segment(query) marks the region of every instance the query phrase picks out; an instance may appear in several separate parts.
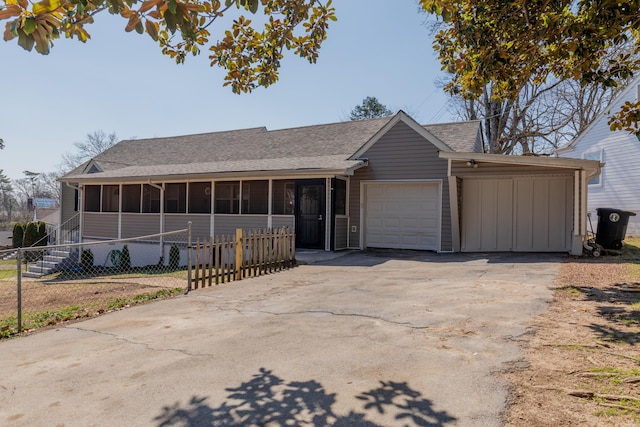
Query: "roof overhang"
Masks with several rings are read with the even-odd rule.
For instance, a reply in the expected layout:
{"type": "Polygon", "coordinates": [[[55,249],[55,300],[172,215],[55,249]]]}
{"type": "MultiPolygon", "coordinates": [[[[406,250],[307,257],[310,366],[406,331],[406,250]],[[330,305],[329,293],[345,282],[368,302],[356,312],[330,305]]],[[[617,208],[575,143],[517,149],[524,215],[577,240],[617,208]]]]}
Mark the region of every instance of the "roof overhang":
{"type": "Polygon", "coordinates": [[[58,180],[62,182],[86,184],[107,184],[147,182],[149,180],[157,182],[162,181],[190,181],[211,179],[212,180],[261,179],[276,178],[280,179],[289,178],[323,178],[331,176],[352,176],[355,170],[368,165],[366,158],[357,160],[345,160],[326,166],[315,166],[311,164],[307,167],[289,168],[239,169],[231,170],[218,170],[210,164],[189,164],[183,169],[174,165],[165,167],[168,172],[172,167],[171,172],[162,173],[163,166],[125,168],[98,173],[67,175],[58,180]]]}
{"type": "Polygon", "coordinates": [[[454,152],[439,152],[439,158],[457,161],[472,161],[479,163],[507,164],[512,165],[533,166],[591,171],[599,171],[605,165],[595,160],[588,160],[568,158],[545,157],[525,156],[517,156],[497,154],[454,152]]]}

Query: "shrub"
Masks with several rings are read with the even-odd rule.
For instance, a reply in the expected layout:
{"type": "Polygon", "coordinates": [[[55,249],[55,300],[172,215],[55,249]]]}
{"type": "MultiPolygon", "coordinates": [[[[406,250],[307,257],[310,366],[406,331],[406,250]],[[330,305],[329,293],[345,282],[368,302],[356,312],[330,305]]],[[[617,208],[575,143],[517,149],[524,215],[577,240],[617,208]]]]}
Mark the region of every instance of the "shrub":
{"type": "Polygon", "coordinates": [[[37,246],[47,246],[48,241],[47,236],[47,227],[45,222],[41,221],[40,220],[37,224],[38,233],[37,246]]]}
{"type": "Polygon", "coordinates": [[[175,270],[179,268],[180,260],[180,251],[179,247],[175,244],[174,244],[170,247],[169,256],[169,268],[175,270]]]}
{"type": "Polygon", "coordinates": [[[124,245],[122,251],[121,255],[120,264],[119,266],[121,271],[127,271],[131,269],[131,261],[129,249],[127,245],[124,245]]]}
{"type": "Polygon", "coordinates": [[[18,222],[14,224],[12,238],[12,244],[13,248],[17,248],[22,247],[23,240],[24,236],[24,223],[18,222]]]}
{"type": "Polygon", "coordinates": [[[94,256],[91,250],[92,249],[86,249],[82,251],[80,259],[80,263],[83,270],[90,270],[93,268],[94,262],[94,256]]]}
{"type": "Polygon", "coordinates": [[[30,222],[26,224],[23,237],[22,247],[26,248],[30,247],[36,243],[39,240],[38,225],[36,222],[30,222]]]}

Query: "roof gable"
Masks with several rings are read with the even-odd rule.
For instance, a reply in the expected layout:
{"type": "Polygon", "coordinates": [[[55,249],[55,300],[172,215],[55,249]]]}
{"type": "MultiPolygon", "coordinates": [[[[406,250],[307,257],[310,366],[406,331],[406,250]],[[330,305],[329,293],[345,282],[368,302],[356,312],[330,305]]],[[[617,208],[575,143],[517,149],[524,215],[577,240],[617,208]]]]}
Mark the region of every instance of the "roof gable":
{"type": "Polygon", "coordinates": [[[554,153],[561,154],[573,151],[597,128],[601,126],[608,126],[608,123],[602,123],[608,121],[611,110],[619,110],[626,100],[636,100],[640,99],[640,76],[638,76],[628,84],[626,88],[614,98],[608,108],[600,113],[585,130],[575,137],[573,141],[566,145],[557,149],[554,153]]]}
{"type": "Polygon", "coordinates": [[[420,125],[412,118],[402,111],[400,111],[388,122],[370,139],[349,158],[353,159],[357,159],[361,157],[390,130],[398,123],[401,121],[407,125],[441,151],[453,151],[452,148],[447,145],[432,133],[420,125]]]}

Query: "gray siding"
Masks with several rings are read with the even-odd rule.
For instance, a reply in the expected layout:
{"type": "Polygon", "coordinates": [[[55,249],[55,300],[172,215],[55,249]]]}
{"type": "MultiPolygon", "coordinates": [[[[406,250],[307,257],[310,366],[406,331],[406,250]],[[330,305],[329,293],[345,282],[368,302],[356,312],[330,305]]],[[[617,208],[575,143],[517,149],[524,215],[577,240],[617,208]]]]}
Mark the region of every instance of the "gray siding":
{"type": "Polygon", "coordinates": [[[93,213],[85,212],[83,215],[83,237],[92,237],[118,239],[118,213],[93,213]]]}
{"type": "Polygon", "coordinates": [[[438,149],[419,135],[403,122],[399,122],[367,151],[361,157],[369,159],[368,166],[357,170],[350,181],[349,210],[352,225],[357,225],[356,233],[349,231],[350,246],[358,249],[360,240],[360,183],[364,180],[416,180],[437,179],[442,180],[441,245],[441,251],[452,251],[451,220],[447,174],[448,166],[447,160],[438,158],[438,149]]]}
{"type": "Polygon", "coordinates": [[[273,216],[272,219],[272,228],[276,228],[287,227],[291,229],[295,229],[295,217],[293,216],[273,216]]]}
{"type": "Polygon", "coordinates": [[[75,215],[79,213],[75,209],[75,189],[71,188],[64,183],[60,183],[61,187],[61,224],[65,223],[75,215]]]}
{"type": "Polygon", "coordinates": [[[240,228],[244,230],[261,229],[267,228],[267,215],[215,215],[214,224],[215,229],[214,231],[214,235],[235,235],[236,229],[240,228]]]}
{"type": "Polygon", "coordinates": [[[121,238],[127,238],[136,237],[160,233],[160,214],[142,214],[136,213],[130,214],[122,213],[121,238]]]}
{"type": "Polygon", "coordinates": [[[191,221],[192,238],[203,237],[211,237],[210,228],[210,215],[198,215],[176,214],[165,214],[165,232],[180,230],[188,228],[188,222],[191,221]]]}
{"type": "Polygon", "coordinates": [[[349,218],[344,217],[335,217],[335,236],[334,249],[336,250],[347,249],[348,245],[347,246],[349,218]]]}

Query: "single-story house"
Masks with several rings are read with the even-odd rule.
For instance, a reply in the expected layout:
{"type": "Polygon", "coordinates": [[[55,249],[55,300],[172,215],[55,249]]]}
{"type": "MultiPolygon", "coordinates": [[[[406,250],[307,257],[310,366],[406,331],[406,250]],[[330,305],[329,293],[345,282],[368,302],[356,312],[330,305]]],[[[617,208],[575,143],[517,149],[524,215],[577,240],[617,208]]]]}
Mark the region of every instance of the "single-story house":
{"type": "Polygon", "coordinates": [[[619,131],[611,131],[608,124],[610,113],[618,111],[626,101],[635,102],[640,101],[640,77],[636,77],[612,102],[610,106],[604,111],[580,134],[570,143],[555,152],[561,157],[567,157],[596,160],[605,164],[600,175],[592,178],[588,181],[589,197],[587,208],[593,220],[593,228],[597,226],[597,208],[611,208],[634,212],[637,216],[630,216],[627,228],[627,235],[640,236],[640,137],[623,130],[619,131]]]}
{"type": "Polygon", "coordinates": [[[290,227],[296,231],[297,247],[327,250],[382,248],[430,250],[440,252],[465,251],[487,251],[580,252],[585,234],[586,180],[599,172],[599,161],[507,156],[484,154],[479,121],[421,125],[401,111],[394,116],[270,131],[260,128],[173,137],[122,141],[60,179],[63,184],[62,223],[79,214],[82,241],[125,238],[183,229],[191,221],[193,238],[233,233],[236,228],[290,227]]]}

